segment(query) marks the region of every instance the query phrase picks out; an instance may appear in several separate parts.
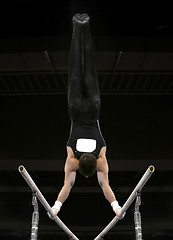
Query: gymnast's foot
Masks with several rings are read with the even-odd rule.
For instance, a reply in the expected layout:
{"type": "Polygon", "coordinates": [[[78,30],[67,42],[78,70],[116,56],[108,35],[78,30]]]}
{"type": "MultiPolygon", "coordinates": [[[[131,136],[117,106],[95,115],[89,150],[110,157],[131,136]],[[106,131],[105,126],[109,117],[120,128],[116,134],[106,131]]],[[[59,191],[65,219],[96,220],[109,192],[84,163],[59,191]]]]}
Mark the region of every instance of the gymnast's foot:
{"type": "Polygon", "coordinates": [[[78,23],[82,24],[83,22],[82,16],[79,14],[75,14],[72,19],[73,24],[78,23]]]}
{"type": "Polygon", "coordinates": [[[90,19],[87,13],[83,13],[85,14],[82,14],[81,19],[82,17],[82,22],[84,23],[88,23],[90,19]]]}

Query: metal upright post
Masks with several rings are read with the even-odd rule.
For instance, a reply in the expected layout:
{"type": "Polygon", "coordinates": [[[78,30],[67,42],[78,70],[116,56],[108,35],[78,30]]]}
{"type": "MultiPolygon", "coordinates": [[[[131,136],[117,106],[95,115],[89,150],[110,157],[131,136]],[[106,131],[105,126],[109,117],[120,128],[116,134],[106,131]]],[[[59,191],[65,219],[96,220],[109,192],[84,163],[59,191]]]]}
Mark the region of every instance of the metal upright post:
{"type": "Polygon", "coordinates": [[[142,240],[142,234],[141,219],[141,215],[139,211],[139,207],[141,204],[141,194],[142,193],[138,192],[137,192],[136,196],[137,194],[135,205],[134,220],[135,224],[135,228],[136,240],[142,240]]]}
{"type": "Polygon", "coordinates": [[[32,215],[32,221],[31,236],[31,240],[37,240],[38,232],[39,217],[38,206],[37,198],[36,196],[36,192],[33,192],[32,197],[32,204],[34,207],[34,211],[32,215]]]}

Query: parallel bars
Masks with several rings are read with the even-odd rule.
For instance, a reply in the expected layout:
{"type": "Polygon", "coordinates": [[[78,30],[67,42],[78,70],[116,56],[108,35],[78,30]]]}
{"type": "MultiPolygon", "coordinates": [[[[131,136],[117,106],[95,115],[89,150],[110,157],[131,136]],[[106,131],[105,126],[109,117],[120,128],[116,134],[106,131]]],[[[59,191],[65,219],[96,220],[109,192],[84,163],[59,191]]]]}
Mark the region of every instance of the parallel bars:
{"type": "MultiPolygon", "coordinates": [[[[139,182],[127,200],[123,206],[119,214],[120,218],[114,217],[112,220],[103,230],[94,240],[96,240],[103,239],[104,235],[117,223],[126,211],[130,206],[136,197],[138,192],[140,192],[148,180],[155,170],[155,167],[151,165],[148,168],[139,182]]],[[[50,206],[38,188],[34,182],[25,168],[21,165],[18,169],[21,174],[30,187],[33,192],[36,192],[37,196],[41,203],[47,211],[53,218],[53,212],[50,206]]],[[[71,238],[75,240],[79,240],[68,228],[60,219],[57,215],[57,217],[53,219],[66,233],[71,238]]]]}
{"type": "Polygon", "coordinates": [[[24,166],[20,165],[18,169],[20,173],[23,177],[33,192],[35,192],[37,197],[43,206],[46,210],[50,214],[52,218],[63,230],[70,238],[75,240],[79,240],[69,229],[60,219],[57,215],[55,219],[54,216],[54,214],[50,206],[38,188],[27,171],[24,166]]]}
{"type": "MultiPolygon", "coordinates": [[[[139,182],[127,200],[123,206],[120,212],[120,217],[123,216],[123,215],[130,206],[136,197],[138,192],[140,192],[154,171],[155,169],[155,167],[151,165],[148,168],[139,182]]],[[[104,235],[108,233],[107,232],[121,219],[119,219],[116,217],[113,218],[113,219],[103,230],[94,240],[98,240],[103,239],[104,235]]]]}

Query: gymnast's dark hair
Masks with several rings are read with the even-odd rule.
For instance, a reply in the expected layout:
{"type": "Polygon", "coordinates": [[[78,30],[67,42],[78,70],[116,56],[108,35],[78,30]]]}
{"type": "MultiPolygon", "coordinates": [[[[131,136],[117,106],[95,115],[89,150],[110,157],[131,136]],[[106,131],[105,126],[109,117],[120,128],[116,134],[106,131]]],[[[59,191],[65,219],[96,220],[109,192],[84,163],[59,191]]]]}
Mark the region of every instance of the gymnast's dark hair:
{"type": "Polygon", "coordinates": [[[84,153],[84,155],[83,153],[79,159],[79,172],[84,176],[90,176],[94,175],[94,174],[96,171],[96,162],[97,160],[94,154],[90,153],[84,153]]]}

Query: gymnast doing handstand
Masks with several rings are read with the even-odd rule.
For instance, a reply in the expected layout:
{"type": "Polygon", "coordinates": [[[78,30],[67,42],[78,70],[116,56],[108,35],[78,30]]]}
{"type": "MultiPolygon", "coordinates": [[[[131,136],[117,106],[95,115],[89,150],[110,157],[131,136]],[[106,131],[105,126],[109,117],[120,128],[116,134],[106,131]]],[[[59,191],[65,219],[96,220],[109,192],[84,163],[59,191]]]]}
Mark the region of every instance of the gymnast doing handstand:
{"type": "Polygon", "coordinates": [[[77,169],[84,177],[88,178],[97,172],[98,181],[103,191],[105,197],[110,203],[117,217],[119,217],[119,213],[121,209],[109,184],[108,173],[108,163],[106,157],[106,144],[101,132],[99,125],[100,105],[100,95],[96,72],[94,51],[91,36],[89,23],[90,19],[87,14],[77,14],[72,17],[73,25],[73,30],[70,54],[70,68],[68,84],[68,107],[71,123],[71,129],[69,138],[67,144],[67,157],[65,165],[65,175],[64,184],[58,196],[52,209],[56,217],[63,203],[69,195],[71,189],[75,182],[76,174],[77,169]]]}

